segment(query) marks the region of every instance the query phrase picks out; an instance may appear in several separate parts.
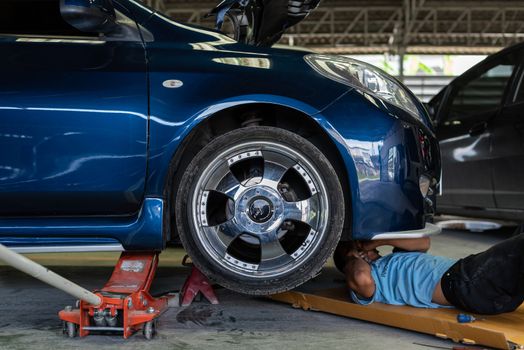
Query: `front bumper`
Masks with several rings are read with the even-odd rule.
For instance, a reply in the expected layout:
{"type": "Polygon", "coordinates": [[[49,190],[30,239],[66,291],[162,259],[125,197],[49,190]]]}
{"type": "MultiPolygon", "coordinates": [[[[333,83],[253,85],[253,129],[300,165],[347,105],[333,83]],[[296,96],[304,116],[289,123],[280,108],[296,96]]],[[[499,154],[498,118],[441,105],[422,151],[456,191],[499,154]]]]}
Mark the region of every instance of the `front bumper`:
{"type": "Polygon", "coordinates": [[[372,240],[387,239],[398,239],[419,238],[433,236],[441,233],[442,229],[438,226],[430,223],[426,223],[424,229],[413,230],[399,231],[383,233],[380,233],[373,236],[372,240]]]}
{"type": "Polygon", "coordinates": [[[401,109],[386,111],[380,107],[378,100],[374,105],[360,95],[351,93],[339,99],[328,108],[321,112],[321,116],[326,119],[328,126],[334,129],[332,135],[338,132],[342,157],[345,163],[349,179],[349,189],[351,196],[350,212],[346,213],[351,220],[350,238],[364,240],[376,239],[377,235],[387,234],[389,237],[408,238],[409,233],[420,237],[439,232],[426,225],[426,221],[432,216],[434,199],[435,187],[439,180],[440,164],[438,144],[432,132],[401,109]],[[432,180],[432,194],[425,198],[421,192],[419,182],[422,175],[432,180]]]}

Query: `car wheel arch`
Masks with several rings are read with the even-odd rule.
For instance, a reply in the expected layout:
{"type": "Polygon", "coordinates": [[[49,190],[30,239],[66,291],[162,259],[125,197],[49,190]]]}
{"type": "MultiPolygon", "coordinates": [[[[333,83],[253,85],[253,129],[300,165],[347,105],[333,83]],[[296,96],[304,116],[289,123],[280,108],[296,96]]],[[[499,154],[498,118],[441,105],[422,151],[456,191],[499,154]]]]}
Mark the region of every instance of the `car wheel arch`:
{"type": "Polygon", "coordinates": [[[351,238],[352,219],[354,215],[352,202],[354,193],[352,193],[353,186],[350,181],[356,174],[348,174],[356,169],[352,157],[348,153],[345,161],[341,153],[341,148],[345,148],[342,144],[342,137],[333,129],[326,127],[324,118],[319,114],[312,115],[302,110],[278,104],[268,103],[250,103],[224,108],[203,118],[187,133],[179,147],[173,152],[164,183],[163,196],[167,199],[164,224],[166,232],[165,236],[172,241],[177,236],[176,229],[176,224],[173,205],[178,186],[176,186],[189,163],[199,150],[213,138],[226,132],[255,124],[278,127],[296,133],[312,142],[329,159],[338,175],[343,189],[346,211],[344,229],[341,239],[346,240],[351,238]],[[285,121],[279,117],[286,115],[285,121]],[[296,125],[300,125],[300,129],[296,130],[296,125]],[[349,156],[351,164],[347,164],[349,156]]]}

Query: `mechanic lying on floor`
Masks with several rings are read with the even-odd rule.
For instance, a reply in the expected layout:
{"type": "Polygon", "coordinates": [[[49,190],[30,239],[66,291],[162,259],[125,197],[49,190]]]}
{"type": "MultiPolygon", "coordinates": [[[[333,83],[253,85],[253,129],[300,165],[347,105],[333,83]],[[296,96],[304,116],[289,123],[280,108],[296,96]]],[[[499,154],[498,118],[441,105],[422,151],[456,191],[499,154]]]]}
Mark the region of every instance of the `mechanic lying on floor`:
{"type": "Polygon", "coordinates": [[[345,272],[347,284],[354,302],[365,305],[375,302],[397,305],[409,305],[422,308],[455,307],[469,312],[483,314],[496,314],[513,311],[524,302],[524,234],[519,234],[492,247],[486,251],[455,261],[446,257],[434,256],[426,253],[430,245],[430,238],[367,241],[341,243],[335,252],[334,259],[338,268],[345,272]],[[389,244],[395,248],[394,252],[381,258],[376,248],[389,244]]]}

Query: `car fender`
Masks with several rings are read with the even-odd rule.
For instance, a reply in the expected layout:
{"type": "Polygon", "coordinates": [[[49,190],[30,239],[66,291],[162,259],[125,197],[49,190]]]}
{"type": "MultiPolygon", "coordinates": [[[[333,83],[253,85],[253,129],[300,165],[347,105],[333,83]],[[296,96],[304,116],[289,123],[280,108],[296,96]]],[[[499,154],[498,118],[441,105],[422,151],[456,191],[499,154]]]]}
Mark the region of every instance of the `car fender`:
{"type": "Polygon", "coordinates": [[[147,182],[146,197],[162,197],[167,179],[168,171],[171,161],[180,147],[194,129],[199,127],[203,122],[217,113],[239,105],[259,104],[276,105],[294,109],[309,117],[317,123],[331,139],[341,154],[347,172],[355,172],[354,164],[350,156],[345,150],[342,137],[323,116],[321,112],[306,102],[279,95],[259,94],[261,95],[246,95],[233,97],[219,102],[203,109],[183,122],[174,122],[151,116],[150,125],[150,138],[149,169],[147,182]]]}

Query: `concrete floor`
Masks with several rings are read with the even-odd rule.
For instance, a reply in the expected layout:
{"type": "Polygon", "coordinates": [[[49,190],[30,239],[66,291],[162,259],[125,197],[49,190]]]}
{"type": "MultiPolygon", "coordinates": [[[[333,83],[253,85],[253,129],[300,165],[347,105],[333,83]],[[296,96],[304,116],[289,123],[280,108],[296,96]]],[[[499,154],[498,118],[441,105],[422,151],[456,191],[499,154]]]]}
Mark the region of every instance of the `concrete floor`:
{"type": "MultiPolygon", "coordinates": [[[[120,336],[92,336],[82,339],[68,339],[62,336],[57,311],[75,302],[71,297],[6,266],[0,266],[0,349],[54,349],[149,349],[261,349],[429,349],[413,343],[421,343],[452,348],[452,342],[416,333],[311,311],[294,310],[289,306],[260,298],[248,297],[223,289],[216,290],[221,304],[214,306],[202,301],[189,307],[171,309],[160,319],[158,336],[152,341],[145,341],[140,332],[125,342],[120,336]]],[[[48,265],[55,271],[90,289],[102,286],[110,274],[118,255],[110,253],[92,255],[36,255],[31,257],[48,265]]],[[[463,231],[446,231],[433,240],[431,253],[457,258],[480,251],[510,236],[511,230],[474,233],[463,231]]],[[[179,289],[188,270],[178,265],[182,251],[174,249],[163,255],[155,284],[157,290],[166,289],[179,289]]],[[[342,283],[341,276],[329,263],[321,275],[306,284],[305,289],[323,288],[342,283]]]]}

